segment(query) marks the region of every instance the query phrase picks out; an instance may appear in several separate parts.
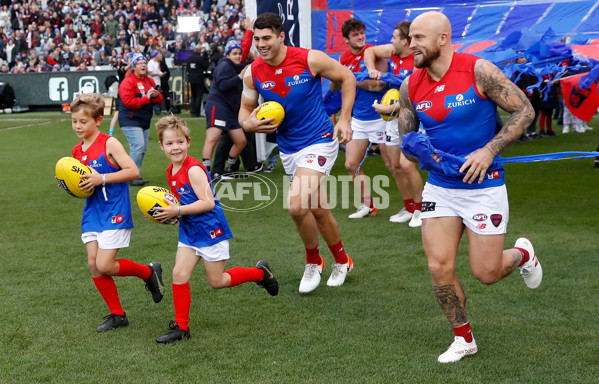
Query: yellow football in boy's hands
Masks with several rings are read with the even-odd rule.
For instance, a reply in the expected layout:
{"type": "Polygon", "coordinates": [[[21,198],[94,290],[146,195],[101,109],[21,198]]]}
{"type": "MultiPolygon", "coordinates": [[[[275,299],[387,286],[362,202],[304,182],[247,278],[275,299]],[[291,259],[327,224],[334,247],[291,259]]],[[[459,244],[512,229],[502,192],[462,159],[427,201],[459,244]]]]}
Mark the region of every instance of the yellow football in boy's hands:
{"type": "Polygon", "coordinates": [[[94,193],[94,188],[90,191],[85,191],[80,188],[79,185],[81,181],[80,175],[91,174],[90,169],[78,160],[72,157],[63,157],[56,162],[55,174],[60,186],[68,193],[73,196],[79,198],[86,198],[90,196],[94,193]]]}
{"type": "Polygon", "coordinates": [[[156,212],[156,207],[167,207],[168,203],[165,200],[171,201],[175,204],[179,204],[178,200],[171,192],[171,191],[165,188],[156,186],[146,186],[138,191],[137,196],[137,202],[139,207],[146,217],[157,223],[164,224],[176,224],[179,220],[176,218],[172,218],[164,222],[160,221],[153,217],[156,212]]]}
{"type": "Polygon", "coordinates": [[[260,108],[257,113],[257,120],[263,120],[273,118],[275,120],[268,124],[273,125],[280,124],[284,119],[285,115],[285,111],[281,104],[277,102],[272,101],[268,101],[261,104],[260,108]]]}

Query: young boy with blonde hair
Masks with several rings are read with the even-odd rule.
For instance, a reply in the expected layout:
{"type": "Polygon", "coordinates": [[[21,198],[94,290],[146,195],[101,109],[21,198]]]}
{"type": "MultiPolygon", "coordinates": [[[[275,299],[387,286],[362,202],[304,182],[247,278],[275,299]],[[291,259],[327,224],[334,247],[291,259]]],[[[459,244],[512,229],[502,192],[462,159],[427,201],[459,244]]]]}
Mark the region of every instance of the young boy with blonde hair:
{"type": "Polygon", "coordinates": [[[179,219],[179,238],[173,277],[172,287],[176,321],[170,321],[169,332],[155,340],[159,343],[171,343],[178,340],[189,339],[189,317],[191,301],[189,280],[196,265],[203,259],[208,284],[215,289],[232,287],[247,282],[255,282],[273,296],[278,294],[278,283],[266,261],[259,261],[255,267],[249,268],[235,267],[225,271],[226,262],[229,258],[229,239],[233,237],[224,214],[221,204],[216,198],[212,188],[209,174],[201,162],[188,155],[188,150],[191,140],[188,128],[183,120],[172,115],[161,119],[156,124],[160,147],[171,162],[167,169],[167,178],[170,189],[179,201],[180,206],[168,201],[169,207],[157,208],[156,219],[163,221],[176,217],[179,219]]]}
{"type": "Polygon", "coordinates": [[[127,259],[116,259],[119,249],[129,246],[131,231],[133,227],[128,182],[139,177],[139,169],[117,139],[99,131],[99,127],[103,120],[104,100],[100,94],[83,94],[71,103],[70,108],[72,115],[72,127],[75,133],[82,141],[73,148],[72,156],[79,160],[91,170],[91,174],[81,176],[81,189],[90,191],[95,188],[95,192],[86,200],[82,216],[82,240],[86,247],[88,255],[88,264],[93,280],[109,309],[110,313],[96,330],[102,332],[129,325],[128,319],[122,307],[113,276],[135,276],[145,281],[146,287],[152,294],[153,300],[157,303],[162,300],[164,289],[161,264],[154,262],[147,265],[142,265],[127,259]]]}

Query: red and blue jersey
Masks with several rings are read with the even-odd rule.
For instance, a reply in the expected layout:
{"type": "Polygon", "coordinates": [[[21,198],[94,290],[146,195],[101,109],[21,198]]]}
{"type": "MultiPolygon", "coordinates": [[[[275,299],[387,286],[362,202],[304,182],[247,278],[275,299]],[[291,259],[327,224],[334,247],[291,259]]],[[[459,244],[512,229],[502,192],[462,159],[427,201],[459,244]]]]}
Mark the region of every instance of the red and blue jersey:
{"type": "MultiPolygon", "coordinates": [[[[183,215],[180,220],[179,229],[179,241],[187,245],[198,247],[210,246],[233,237],[224,214],[221,203],[217,200],[211,185],[210,188],[214,197],[215,207],[210,211],[189,215],[183,215]]],[[[210,182],[210,176],[201,162],[191,156],[187,156],[183,163],[182,167],[174,174],[172,174],[173,165],[171,163],[167,169],[167,178],[171,191],[177,198],[181,205],[189,205],[199,200],[193,189],[189,180],[189,169],[195,166],[199,166],[206,174],[210,182]]]]}
{"type": "MultiPolygon", "coordinates": [[[[359,120],[368,121],[381,119],[380,115],[371,107],[375,100],[381,100],[385,92],[384,90],[379,92],[372,92],[358,87],[356,90],[355,100],[353,108],[353,117],[359,120]]],[[[340,63],[346,67],[351,71],[355,73],[361,72],[365,68],[364,59],[364,51],[373,45],[368,44],[357,54],[353,54],[349,49],[341,55],[339,59],[340,63]]]]}
{"type": "Polygon", "coordinates": [[[251,70],[255,88],[266,101],[275,101],[281,104],[285,111],[285,118],[277,130],[277,143],[281,152],[288,154],[297,152],[304,148],[315,144],[333,141],[333,126],[324,108],[320,77],[312,74],[308,66],[308,50],[303,48],[287,47],[286,58],[277,66],[272,66],[259,57],[252,63],[251,70]]]}
{"type": "MultiPolygon", "coordinates": [[[[82,216],[82,232],[101,232],[107,230],[112,230],[126,228],[133,228],[133,224],[131,212],[131,207],[129,195],[129,187],[127,182],[120,183],[109,183],[105,185],[106,195],[106,200],[102,191],[102,186],[97,186],[94,193],[86,199],[82,216]]],[[[72,156],[80,161],[85,165],[95,170],[101,174],[113,173],[122,169],[116,165],[111,164],[106,155],[106,141],[112,137],[104,133],[100,132],[98,136],[88,149],[84,151],[82,150],[83,142],[81,142],[74,147],[72,151],[72,156]]]]}
{"type": "MultiPolygon", "coordinates": [[[[465,157],[471,153],[481,148],[495,136],[496,116],[496,105],[489,99],[481,95],[477,89],[474,68],[476,62],[479,58],[471,54],[454,53],[451,64],[447,72],[438,82],[431,79],[426,69],[418,69],[410,76],[409,85],[409,96],[418,117],[431,142],[433,147],[454,155],[465,157]]],[[[470,184],[462,182],[463,176],[448,176],[442,173],[434,171],[429,172],[428,183],[447,188],[468,189],[484,188],[504,185],[504,170],[500,163],[495,168],[489,168],[482,184],[474,183],[470,184]]]]}
{"type": "Polygon", "coordinates": [[[391,72],[396,76],[400,76],[401,75],[405,77],[413,71],[414,67],[414,56],[412,52],[407,57],[401,57],[393,53],[392,54],[388,61],[388,67],[391,72]]]}

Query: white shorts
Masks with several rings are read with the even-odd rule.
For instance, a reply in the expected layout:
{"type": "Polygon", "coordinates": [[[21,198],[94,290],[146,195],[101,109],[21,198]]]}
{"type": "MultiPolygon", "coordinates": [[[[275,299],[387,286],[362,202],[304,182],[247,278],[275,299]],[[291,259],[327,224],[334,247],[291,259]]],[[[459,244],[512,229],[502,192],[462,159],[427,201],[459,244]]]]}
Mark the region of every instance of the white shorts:
{"type": "Polygon", "coordinates": [[[352,118],[350,123],[352,130],[352,140],[357,140],[361,139],[364,140],[368,139],[371,143],[380,144],[385,144],[385,127],[387,122],[381,118],[376,120],[364,121],[352,118]]]}
{"type": "Polygon", "coordinates": [[[297,152],[288,154],[284,153],[280,153],[280,158],[286,173],[291,179],[295,174],[298,167],[308,168],[327,175],[328,176],[337,158],[339,143],[337,139],[328,143],[320,143],[309,146],[297,152]]]}
{"type": "Polygon", "coordinates": [[[216,244],[210,246],[198,247],[191,246],[178,241],[178,247],[185,248],[190,248],[196,251],[196,255],[202,258],[208,262],[216,262],[224,260],[228,260],[230,258],[229,251],[229,240],[224,240],[216,244]]]}
{"type": "Polygon", "coordinates": [[[131,228],[123,228],[125,229],[108,230],[100,232],[84,232],[81,236],[83,243],[86,244],[93,241],[97,241],[99,249],[116,249],[125,248],[129,246],[130,242],[131,232],[131,228]]]}
{"type": "Polygon", "coordinates": [[[398,120],[396,119],[391,121],[386,121],[385,142],[386,146],[400,146],[400,137],[398,129],[398,120]]]}
{"type": "Polygon", "coordinates": [[[422,219],[441,217],[461,217],[465,225],[475,233],[485,235],[506,234],[509,217],[509,206],[506,186],[477,189],[449,189],[426,183],[422,195],[422,219]]]}

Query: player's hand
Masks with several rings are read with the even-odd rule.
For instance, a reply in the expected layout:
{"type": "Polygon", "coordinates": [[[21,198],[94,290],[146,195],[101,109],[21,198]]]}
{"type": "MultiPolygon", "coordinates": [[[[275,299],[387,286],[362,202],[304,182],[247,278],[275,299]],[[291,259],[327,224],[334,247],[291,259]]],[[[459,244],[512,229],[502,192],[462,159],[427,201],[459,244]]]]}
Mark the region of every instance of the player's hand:
{"type": "Polygon", "coordinates": [[[260,109],[260,106],[257,106],[252,112],[244,122],[243,121],[242,127],[245,131],[249,132],[260,133],[270,133],[275,132],[279,125],[277,124],[269,124],[275,120],[272,118],[261,120],[257,120],[257,113],[260,109]]]}
{"type": "Polygon", "coordinates": [[[93,168],[87,167],[91,170],[91,174],[85,175],[80,176],[81,181],[80,181],[79,185],[82,190],[89,192],[91,192],[95,186],[102,184],[102,175],[93,168]]]}
{"type": "Polygon", "coordinates": [[[368,70],[368,74],[371,79],[380,80],[382,74],[381,73],[381,72],[375,69],[371,69],[373,70],[368,70]]]}
{"type": "Polygon", "coordinates": [[[156,211],[153,215],[153,217],[161,222],[164,222],[168,220],[177,216],[178,214],[178,205],[166,199],[162,199],[169,205],[166,207],[156,207],[155,210],[156,211]]]}
{"type": "Polygon", "coordinates": [[[486,172],[495,157],[489,148],[483,147],[473,152],[466,157],[466,162],[461,167],[459,171],[462,173],[466,173],[463,179],[463,182],[471,184],[478,179],[478,184],[482,183],[486,175],[486,172]]]}
{"type": "Polygon", "coordinates": [[[396,111],[397,106],[393,104],[391,105],[384,105],[379,103],[378,100],[374,100],[376,101],[372,104],[372,106],[378,114],[391,115],[397,112],[396,111]]]}
{"type": "Polygon", "coordinates": [[[339,120],[335,126],[334,129],[333,138],[337,138],[340,133],[342,135],[339,139],[339,143],[341,144],[345,144],[352,140],[352,132],[351,127],[349,121],[341,120],[339,120]]]}

